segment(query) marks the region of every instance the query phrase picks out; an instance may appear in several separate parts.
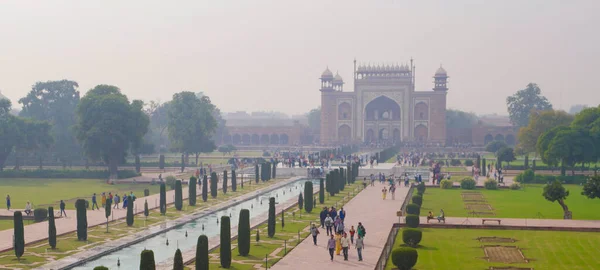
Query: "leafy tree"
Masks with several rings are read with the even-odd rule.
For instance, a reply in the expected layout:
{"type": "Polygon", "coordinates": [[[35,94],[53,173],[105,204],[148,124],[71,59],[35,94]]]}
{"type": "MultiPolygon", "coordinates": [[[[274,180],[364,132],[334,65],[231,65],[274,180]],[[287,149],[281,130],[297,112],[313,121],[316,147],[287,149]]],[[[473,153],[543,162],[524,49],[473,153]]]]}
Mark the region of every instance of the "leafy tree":
{"type": "MultiPolygon", "coordinates": [[[[269,199],[268,219],[268,237],[271,238],[274,236],[275,232],[275,227],[276,223],[275,218],[275,198],[271,197],[269,199]]],[[[258,235],[257,238],[258,240],[258,235]]]]}
{"type": "Polygon", "coordinates": [[[99,85],[86,93],[76,108],[77,118],[75,129],[77,138],[81,144],[87,156],[93,160],[97,160],[101,159],[108,164],[108,168],[110,173],[110,179],[117,179],[118,165],[124,161],[127,151],[131,148],[136,148],[140,146],[143,136],[147,132],[149,120],[142,110],[143,105],[142,101],[134,100],[131,104],[125,95],[121,93],[120,89],[114,86],[106,85],[99,85]]]}
{"type": "Polygon", "coordinates": [[[55,219],[53,209],[53,207],[49,207],[48,210],[48,229],[49,237],[48,235],[49,246],[53,249],[55,249],[57,244],[57,238],[56,240],[57,233],[55,223],[55,219]]]}
{"type": "Polygon", "coordinates": [[[178,248],[175,253],[174,260],[173,270],[184,270],[184,266],[182,254],[180,249],[178,248]]]}
{"type": "MultiPolygon", "coordinates": [[[[549,164],[557,164],[560,162],[563,167],[567,166],[573,168],[576,163],[586,163],[596,161],[596,151],[594,143],[587,130],[564,127],[556,127],[543,134],[538,141],[538,147],[543,161],[549,164]]],[[[562,172],[564,175],[564,168],[562,172]]]]}
{"type": "Polygon", "coordinates": [[[154,254],[152,250],[148,250],[144,249],[141,253],[140,264],[140,270],[155,270],[156,268],[154,256],[154,254]]]}
{"type": "Polygon", "coordinates": [[[566,112],[558,110],[549,110],[547,111],[535,111],[530,114],[529,122],[527,126],[521,127],[518,134],[519,146],[525,152],[535,152],[538,138],[546,131],[558,126],[569,126],[573,122],[574,116],[566,113],[566,112]]]}
{"type": "Polygon", "coordinates": [[[231,154],[231,153],[236,151],[237,149],[236,147],[231,144],[226,144],[228,145],[221,145],[218,149],[219,152],[223,153],[223,156],[225,156],[225,154],[231,154]]]}
{"type": "Polygon", "coordinates": [[[14,234],[13,239],[14,237],[13,247],[17,258],[19,261],[21,257],[24,253],[25,244],[24,235],[24,228],[22,214],[20,211],[15,211],[14,214],[14,234]]]}
{"type": "Polygon", "coordinates": [[[557,180],[549,183],[544,187],[543,194],[544,198],[549,201],[553,202],[557,201],[562,208],[565,214],[565,219],[570,216],[568,208],[564,201],[569,195],[569,191],[565,189],[563,185],[557,180]]]}
{"type": "Polygon", "coordinates": [[[309,127],[314,133],[315,134],[319,134],[321,126],[321,108],[319,107],[315,109],[313,109],[307,113],[308,123],[309,127]]]}
{"type": "Polygon", "coordinates": [[[600,176],[592,176],[594,177],[589,177],[585,184],[584,183],[583,190],[582,195],[583,195],[591,199],[598,198],[600,198],[600,176]]]}
{"type": "Polygon", "coordinates": [[[213,115],[213,111],[217,108],[211,102],[208,96],[198,98],[194,92],[183,92],[174,94],[169,106],[168,117],[168,132],[171,143],[171,148],[185,154],[195,154],[196,158],[196,164],[198,164],[198,157],[200,153],[205,153],[214,151],[216,147],[213,140],[211,139],[217,126],[217,123],[213,115]]]}
{"type": "Polygon", "coordinates": [[[52,125],[50,133],[54,140],[53,148],[51,150],[65,168],[67,163],[79,157],[81,151],[72,132],[72,128],[75,123],[75,110],[80,98],[77,82],[66,80],[57,81],[37,82],[26,96],[18,101],[23,107],[19,115],[24,117],[47,122],[52,125]]]}
{"type": "Polygon", "coordinates": [[[545,96],[541,96],[541,90],[536,83],[529,83],[525,89],[517,91],[514,95],[507,97],[506,101],[507,103],[507,107],[510,119],[513,125],[521,127],[527,126],[531,111],[543,111],[552,110],[552,106],[545,96]]]}
{"type": "Polygon", "coordinates": [[[231,254],[231,229],[230,220],[229,216],[222,216],[221,219],[220,243],[220,259],[221,267],[226,268],[230,268],[231,264],[232,255],[231,254]]]}
{"type": "Polygon", "coordinates": [[[196,252],[196,256],[195,269],[198,270],[208,270],[209,268],[209,258],[208,239],[206,235],[200,235],[197,242],[196,252]]]}
{"type": "Polygon", "coordinates": [[[595,146],[595,160],[600,159],[600,106],[592,108],[586,108],[576,115],[574,120],[571,126],[576,129],[585,130],[589,132],[589,135],[595,146]]]}
{"type": "Polygon", "coordinates": [[[238,248],[240,256],[248,256],[250,249],[250,213],[248,209],[242,209],[239,214],[238,235],[238,248]]]}
{"type": "Polygon", "coordinates": [[[183,206],[183,202],[182,185],[181,180],[176,180],[175,185],[175,206],[176,210],[181,211],[183,206]]]}
{"type": "Polygon", "coordinates": [[[572,105],[569,110],[569,114],[575,115],[576,114],[589,107],[589,106],[582,104],[574,104],[576,105],[572,105]]]}
{"type": "Polygon", "coordinates": [[[504,147],[500,149],[496,152],[496,155],[499,163],[504,162],[510,163],[511,162],[515,160],[516,160],[514,152],[512,148],[508,147],[504,147]]]}
{"type": "Polygon", "coordinates": [[[86,201],[83,199],[78,199],[75,204],[76,208],[77,232],[77,237],[79,241],[86,241],[87,239],[87,220],[86,205],[86,201]]]}
{"type": "Polygon", "coordinates": [[[196,205],[196,201],[197,193],[196,195],[197,183],[197,178],[193,176],[191,176],[189,180],[188,191],[189,193],[188,198],[189,204],[190,206],[194,206],[196,205]]]}
{"type": "Polygon", "coordinates": [[[478,117],[473,113],[466,112],[458,110],[448,109],[447,108],[445,116],[446,127],[461,128],[470,128],[474,126],[478,121],[478,117]]]}
{"type": "Polygon", "coordinates": [[[158,151],[162,153],[170,148],[170,142],[166,131],[167,131],[169,119],[168,114],[170,103],[166,102],[162,103],[154,101],[150,101],[147,105],[145,112],[150,118],[150,122],[149,131],[144,139],[159,147],[158,151]]]}
{"type": "Polygon", "coordinates": [[[495,153],[502,148],[505,148],[509,146],[504,142],[502,141],[492,141],[486,145],[485,150],[489,152],[495,153]]]}

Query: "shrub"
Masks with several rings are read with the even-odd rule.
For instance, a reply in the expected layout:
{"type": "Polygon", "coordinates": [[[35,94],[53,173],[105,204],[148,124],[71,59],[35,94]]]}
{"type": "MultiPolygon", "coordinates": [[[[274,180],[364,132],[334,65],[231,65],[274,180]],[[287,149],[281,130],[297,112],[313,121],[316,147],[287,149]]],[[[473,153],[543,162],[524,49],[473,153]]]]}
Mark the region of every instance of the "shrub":
{"type": "Polygon", "coordinates": [[[24,227],[23,223],[22,212],[18,211],[14,211],[14,221],[13,219],[14,229],[14,240],[13,245],[16,257],[19,259],[24,253],[25,242],[24,237],[24,227]]]}
{"type": "Polygon", "coordinates": [[[494,190],[498,189],[498,182],[496,180],[492,179],[489,179],[484,182],[484,187],[489,190],[494,190]]]}
{"type": "Polygon", "coordinates": [[[48,240],[49,245],[53,250],[54,248],[55,250],[57,241],[56,240],[56,236],[57,232],[56,231],[55,220],[54,216],[53,207],[49,207],[48,210],[48,235],[49,233],[48,240]]]}
{"type": "Polygon", "coordinates": [[[221,219],[220,243],[220,259],[221,267],[226,268],[230,268],[232,258],[231,253],[231,229],[230,220],[229,216],[222,216],[221,219]]]}
{"type": "Polygon", "coordinates": [[[276,223],[275,218],[275,198],[271,197],[269,199],[268,219],[268,237],[271,238],[274,236],[275,232],[275,227],[276,223]]]}
{"type": "Polygon", "coordinates": [[[155,270],[156,268],[154,257],[154,254],[152,250],[143,250],[141,253],[140,270],[155,270]]]}
{"type": "Polygon", "coordinates": [[[411,203],[406,206],[406,211],[408,214],[419,215],[420,213],[420,206],[417,204],[411,203]]]}
{"type": "Polygon", "coordinates": [[[403,242],[407,245],[411,247],[417,247],[420,242],[422,239],[422,231],[418,229],[412,228],[404,228],[402,231],[402,236],[403,242]]]}
{"type": "Polygon", "coordinates": [[[415,204],[419,205],[420,206],[422,205],[423,199],[422,195],[417,194],[412,196],[412,203],[415,204]]]}
{"type": "Polygon", "coordinates": [[[95,270],[108,270],[110,269],[104,266],[98,266],[92,269],[95,270]]]}
{"type": "Polygon", "coordinates": [[[313,185],[312,181],[306,181],[304,187],[304,195],[305,193],[304,204],[305,204],[304,208],[307,213],[311,213],[314,205],[313,198],[312,193],[313,195],[313,185]]]}
{"type": "Polygon", "coordinates": [[[161,183],[160,186],[160,192],[159,205],[161,214],[164,215],[166,214],[166,209],[167,211],[166,204],[166,188],[165,183],[161,183]]]}
{"type": "Polygon", "coordinates": [[[452,189],[453,187],[453,181],[449,180],[442,180],[440,183],[440,188],[443,189],[452,189]]]}
{"type": "Polygon", "coordinates": [[[426,187],[424,183],[422,182],[418,184],[416,188],[418,192],[418,193],[423,194],[424,194],[424,193],[426,189],[426,187]]]}
{"type": "Polygon", "coordinates": [[[250,249],[250,213],[248,209],[242,209],[239,214],[238,235],[237,242],[238,240],[238,249],[240,256],[248,256],[250,249]]]}
{"type": "Polygon", "coordinates": [[[400,247],[393,250],[391,255],[392,259],[392,263],[400,270],[410,270],[416,263],[418,258],[418,254],[416,249],[407,247],[400,247]]]}
{"type": "Polygon", "coordinates": [[[182,185],[181,180],[177,180],[175,186],[175,206],[176,210],[181,211],[182,209],[183,204],[182,191],[182,185]]]}
{"type": "Polygon", "coordinates": [[[209,258],[208,239],[206,235],[202,235],[198,238],[196,250],[196,254],[195,269],[198,270],[208,270],[209,268],[209,258]]]}
{"type": "Polygon", "coordinates": [[[515,179],[517,182],[522,183],[533,183],[535,180],[536,175],[535,175],[534,171],[530,169],[526,169],[526,170],[519,174],[515,179]]]}
{"type": "Polygon", "coordinates": [[[182,254],[180,249],[178,248],[175,253],[174,260],[173,270],[184,270],[184,266],[182,254]]]}
{"type": "Polygon", "coordinates": [[[208,195],[208,179],[207,175],[204,175],[202,182],[202,199],[205,203],[207,201],[208,195]]]}
{"type": "Polygon", "coordinates": [[[461,165],[461,161],[458,159],[453,159],[450,161],[450,165],[453,166],[459,166],[461,165]]]}
{"type": "Polygon", "coordinates": [[[519,183],[513,183],[510,185],[510,189],[513,190],[519,190],[521,187],[519,183]]]}
{"type": "Polygon", "coordinates": [[[175,182],[178,180],[173,176],[170,175],[165,178],[166,185],[172,190],[175,189],[175,182]]]}
{"type": "Polygon", "coordinates": [[[417,215],[410,214],[406,215],[406,225],[411,228],[417,228],[420,224],[420,219],[418,215],[417,215]]]}
{"type": "Polygon", "coordinates": [[[87,224],[86,201],[83,199],[78,199],[75,204],[76,208],[77,232],[77,236],[78,240],[82,241],[86,241],[87,239],[87,224]]]}
{"type": "Polygon", "coordinates": [[[460,181],[460,185],[462,189],[464,189],[471,190],[476,188],[476,181],[472,178],[470,177],[466,177],[460,181]]]}
{"type": "Polygon", "coordinates": [[[322,178],[320,178],[319,187],[319,203],[322,204],[324,203],[325,197],[324,183],[324,179],[322,178]]]}
{"type": "Polygon", "coordinates": [[[464,164],[466,166],[473,166],[474,164],[473,160],[467,159],[464,164]]]}
{"type": "Polygon", "coordinates": [[[34,221],[37,222],[41,222],[45,220],[48,216],[48,210],[44,208],[38,208],[33,211],[34,217],[34,221]]]}
{"type": "Polygon", "coordinates": [[[196,204],[197,192],[196,194],[197,186],[197,178],[193,176],[191,176],[189,180],[188,187],[188,202],[190,206],[195,206],[196,204]]]}

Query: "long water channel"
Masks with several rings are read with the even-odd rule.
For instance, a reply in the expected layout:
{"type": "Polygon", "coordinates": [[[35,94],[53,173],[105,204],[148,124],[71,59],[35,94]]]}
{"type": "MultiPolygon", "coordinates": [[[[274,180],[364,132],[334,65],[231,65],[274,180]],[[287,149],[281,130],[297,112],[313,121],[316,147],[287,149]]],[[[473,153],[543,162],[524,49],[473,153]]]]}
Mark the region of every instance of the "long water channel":
{"type": "MultiPolygon", "coordinates": [[[[199,236],[203,234],[210,238],[216,236],[220,233],[220,226],[217,222],[223,216],[231,216],[231,228],[238,226],[239,212],[242,209],[250,209],[250,219],[267,213],[269,198],[275,197],[276,204],[298,197],[299,192],[303,192],[303,187],[306,179],[300,179],[269,192],[265,192],[224,209],[200,217],[192,221],[168,231],[115,251],[76,267],[72,269],[91,269],[94,267],[102,265],[111,269],[135,269],[139,268],[140,258],[141,251],[145,249],[153,250],[156,264],[163,262],[168,259],[173,257],[177,248],[181,249],[183,252],[195,248],[199,236]],[[120,261],[120,266],[117,266],[117,261],[120,261]],[[168,238],[169,245],[166,244],[168,238]]],[[[313,186],[318,187],[319,181],[313,179],[313,186]]]]}

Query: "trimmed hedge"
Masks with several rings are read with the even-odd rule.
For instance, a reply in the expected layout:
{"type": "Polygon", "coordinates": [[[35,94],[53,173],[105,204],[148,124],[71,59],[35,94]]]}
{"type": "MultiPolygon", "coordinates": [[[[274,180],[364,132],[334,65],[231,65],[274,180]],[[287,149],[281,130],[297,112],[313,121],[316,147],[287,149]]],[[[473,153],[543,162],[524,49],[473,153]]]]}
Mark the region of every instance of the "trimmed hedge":
{"type": "Polygon", "coordinates": [[[411,228],[417,228],[420,224],[420,219],[418,215],[410,214],[408,214],[405,219],[406,219],[406,225],[411,228]]]}
{"type": "Polygon", "coordinates": [[[440,188],[443,189],[452,189],[453,187],[453,181],[449,180],[442,180],[440,183],[440,188]]]}
{"type": "Polygon", "coordinates": [[[485,181],[484,184],[485,189],[492,190],[494,190],[498,189],[498,182],[496,180],[492,179],[489,179],[485,181]]]}
{"type": "Polygon", "coordinates": [[[217,197],[217,184],[218,180],[216,172],[212,172],[211,174],[210,181],[210,191],[212,199],[217,197]]]}
{"type": "Polygon", "coordinates": [[[237,171],[233,170],[231,172],[231,188],[233,192],[236,192],[237,188],[237,179],[236,172],[237,171]]]}
{"type": "Polygon", "coordinates": [[[250,249],[250,232],[251,234],[250,227],[250,211],[247,209],[242,209],[239,214],[238,235],[237,242],[238,240],[238,250],[240,256],[248,256],[250,249]]]}
{"type": "MultiPolygon", "coordinates": [[[[88,179],[109,179],[109,172],[106,170],[56,170],[44,169],[42,170],[6,170],[0,171],[0,179],[3,178],[65,178],[88,179]]],[[[129,178],[141,176],[142,175],[132,170],[119,170],[117,175],[119,179],[129,178]]]]}
{"type": "Polygon", "coordinates": [[[391,255],[392,259],[392,263],[400,270],[410,270],[416,263],[418,258],[418,254],[416,249],[407,247],[400,247],[393,250],[391,255]]]}
{"type": "Polygon", "coordinates": [[[476,182],[473,178],[469,177],[465,177],[467,178],[463,178],[460,182],[460,185],[462,189],[472,190],[476,188],[476,182]]]}
{"type": "Polygon", "coordinates": [[[412,203],[406,206],[406,210],[407,214],[420,215],[420,205],[412,203]]]}
{"type": "Polygon", "coordinates": [[[34,221],[36,222],[40,222],[45,221],[48,216],[48,210],[44,208],[37,208],[36,210],[35,208],[33,212],[34,216],[34,221]]]}
{"type": "Polygon", "coordinates": [[[298,200],[298,204],[297,204],[299,209],[302,210],[304,206],[304,202],[303,195],[302,193],[299,193],[298,200]]]}
{"type": "Polygon", "coordinates": [[[422,238],[422,231],[418,229],[414,228],[404,228],[402,231],[402,236],[403,242],[407,245],[411,247],[417,247],[420,242],[421,242],[422,238]]]}
{"type": "Polygon", "coordinates": [[[92,269],[95,270],[108,270],[110,269],[104,266],[98,266],[92,269]]]}
{"type": "Polygon", "coordinates": [[[198,238],[196,250],[196,254],[195,269],[198,270],[208,270],[209,268],[209,258],[208,239],[206,235],[202,235],[198,237],[198,238]]]}
{"type": "Polygon", "coordinates": [[[152,250],[143,250],[141,253],[140,266],[140,270],[155,270],[156,268],[154,257],[154,254],[152,250]]]}
{"type": "Polygon", "coordinates": [[[424,183],[422,182],[418,184],[416,188],[419,194],[423,194],[425,193],[426,187],[424,183]]]}
{"type": "Polygon", "coordinates": [[[415,204],[419,205],[420,206],[422,205],[423,199],[422,195],[418,194],[416,194],[412,196],[412,203],[415,204]]]}
{"type": "Polygon", "coordinates": [[[466,166],[473,166],[474,164],[473,160],[467,159],[464,164],[466,166]]]}
{"type": "Polygon", "coordinates": [[[222,191],[225,195],[227,193],[228,183],[228,173],[225,169],[223,172],[222,185],[222,191]]]}
{"type": "Polygon", "coordinates": [[[220,242],[220,261],[221,267],[226,268],[230,268],[232,259],[231,250],[231,227],[230,220],[229,216],[222,216],[221,219],[220,242]]]}
{"type": "Polygon", "coordinates": [[[130,196],[128,196],[127,210],[126,217],[126,222],[129,227],[133,226],[134,222],[133,203],[133,198],[130,196]]]}

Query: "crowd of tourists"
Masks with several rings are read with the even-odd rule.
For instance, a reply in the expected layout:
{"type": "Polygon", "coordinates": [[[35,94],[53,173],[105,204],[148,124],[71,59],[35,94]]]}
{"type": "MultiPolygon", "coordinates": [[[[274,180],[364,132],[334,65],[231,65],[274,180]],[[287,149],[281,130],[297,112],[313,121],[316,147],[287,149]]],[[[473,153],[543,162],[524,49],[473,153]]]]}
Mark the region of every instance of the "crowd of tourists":
{"type": "MultiPolygon", "coordinates": [[[[366,230],[362,223],[358,221],[357,229],[352,224],[349,229],[345,224],[346,212],[342,207],[338,212],[335,207],[329,207],[331,208],[324,207],[320,213],[320,228],[326,230],[326,234],[329,238],[326,245],[331,261],[334,261],[334,255],[343,255],[344,260],[347,261],[350,247],[354,244],[358,257],[358,261],[363,261],[362,252],[364,248],[364,238],[366,234],[366,230]]],[[[313,244],[318,245],[317,239],[320,233],[318,226],[314,224],[311,227],[311,235],[313,238],[313,244]]]]}

